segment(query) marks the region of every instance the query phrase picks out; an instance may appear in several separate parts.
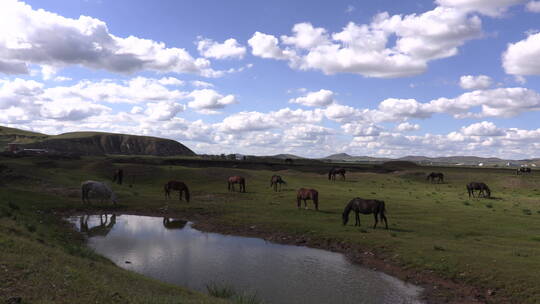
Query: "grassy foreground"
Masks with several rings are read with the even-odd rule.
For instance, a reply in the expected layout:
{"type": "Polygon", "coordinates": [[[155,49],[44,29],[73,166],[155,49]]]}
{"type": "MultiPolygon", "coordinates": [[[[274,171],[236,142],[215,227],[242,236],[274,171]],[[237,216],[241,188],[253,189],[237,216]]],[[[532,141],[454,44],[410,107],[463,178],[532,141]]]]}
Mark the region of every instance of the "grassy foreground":
{"type": "Polygon", "coordinates": [[[194,214],[225,226],[255,226],[255,230],[280,232],[322,240],[332,240],[358,246],[406,269],[429,271],[447,279],[494,291],[490,301],[502,302],[508,299],[515,303],[540,303],[540,175],[516,176],[512,170],[467,168],[436,168],[446,174],[446,184],[427,184],[424,175],[434,169],[427,167],[383,174],[359,172],[347,174],[347,181],[329,182],[325,175],[288,170],[278,172],[288,183],[283,192],[275,193],[269,187],[270,176],[276,172],[260,170],[243,170],[227,168],[194,168],[133,164],[116,164],[105,158],[66,161],[25,158],[21,159],[2,159],[2,185],[0,189],[0,271],[8,277],[7,286],[0,286],[0,295],[30,294],[29,299],[36,301],[44,295],[50,295],[45,301],[60,302],[80,298],[107,302],[117,298],[121,301],[146,302],[144,296],[151,297],[154,302],[204,303],[217,300],[154,281],[120,269],[85,249],[78,235],[60,224],[53,211],[82,211],[78,188],[81,181],[87,179],[108,180],[115,168],[122,166],[132,187],[114,185],[120,204],[117,208],[96,204],[93,208],[121,211],[160,212],[194,214]],[[362,227],[341,226],[341,213],[346,203],[355,196],[386,200],[390,230],[372,230],[373,216],[361,216],[362,227]],[[184,180],[192,191],[192,203],[165,201],[161,186],[169,179],[184,180]],[[295,190],[301,187],[317,188],[320,195],[320,212],[296,209],[295,190]],[[464,185],[470,181],[485,181],[491,188],[494,199],[468,199],[464,185]],[[247,193],[228,193],[225,179],[235,173],[247,178],[247,193]]]}

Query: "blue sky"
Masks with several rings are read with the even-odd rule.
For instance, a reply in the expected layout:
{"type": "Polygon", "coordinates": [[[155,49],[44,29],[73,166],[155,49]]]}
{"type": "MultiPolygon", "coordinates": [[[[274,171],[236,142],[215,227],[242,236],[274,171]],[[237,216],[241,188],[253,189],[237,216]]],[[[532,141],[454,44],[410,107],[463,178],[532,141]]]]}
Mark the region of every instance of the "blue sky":
{"type": "Polygon", "coordinates": [[[91,130],[160,136],[178,140],[199,153],[237,153],[261,155],[287,153],[316,157],[343,152],[355,155],[386,156],[425,155],[432,156],[469,155],[514,158],[540,157],[540,32],[540,1],[518,0],[355,1],[117,1],[21,1],[7,0],[0,3],[0,89],[0,124],[52,134],[74,131],[91,130]]]}

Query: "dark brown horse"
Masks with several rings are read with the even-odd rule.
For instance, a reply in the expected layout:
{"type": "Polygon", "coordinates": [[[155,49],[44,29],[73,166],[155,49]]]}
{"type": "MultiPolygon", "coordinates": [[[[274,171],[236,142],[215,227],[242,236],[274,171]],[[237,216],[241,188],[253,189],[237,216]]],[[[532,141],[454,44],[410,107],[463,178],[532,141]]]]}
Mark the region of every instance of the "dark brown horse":
{"type": "Polygon", "coordinates": [[[377,225],[378,221],[378,215],[380,218],[380,220],[385,222],[385,228],[388,229],[387,219],[385,215],[385,202],[380,200],[370,199],[363,199],[358,197],[352,199],[347,205],[344,210],[342,215],[343,225],[346,225],[348,221],[350,212],[353,211],[355,212],[355,217],[356,219],[355,226],[360,226],[360,220],[359,213],[366,214],[374,214],[375,223],[374,224],[373,229],[375,229],[377,225]]]}
{"type": "Polygon", "coordinates": [[[316,210],[318,210],[318,191],[314,189],[312,189],[300,188],[297,193],[297,206],[299,210],[301,206],[301,200],[303,200],[304,201],[305,209],[308,209],[307,204],[307,200],[312,200],[314,204],[316,210]]]}
{"type": "Polygon", "coordinates": [[[432,173],[428,174],[426,180],[430,180],[431,183],[438,182],[436,183],[440,183],[444,182],[444,174],[440,172],[430,172],[432,173]]]}
{"type": "Polygon", "coordinates": [[[120,185],[122,185],[123,181],[123,179],[124,173],[122,168],[116,170],[113,176],[113,182],[115,182],[120,185]]]}
{"type": "Polygon", "coordinates": [[[279,185],[279,191],[281,191],[282,184],[286,184],[286,182],[280,177],[282,176],[277,175],[273,175],[271,178],[270,188],[271,187],[273,187],[276,192],[278,191],[278,183],[279,185]]]}
{"type": "Polygon", "coordinates": [[[335,181],[336,177],[337,174],[341,175],[342,179],[345,179],[345,175],[346,171],[344,168],[331,168],[328,174],[328,179],[331,180],[335,181]]]}
{"type": "Polygon", "coordinates": [[[190,193],[188,188],[186,184],[185,183],[180,181],[173,180],[168,182],[164,185],[165,198],[170,198],[171,192],[171,190],[178,191],[179,191],[179,200],[182,200],[182,197],[185,192],[185,198],[188,203],[190,200],[190,193]]]}
{"type": "Polygon", "coordinates": [[[235,191],[234,186],[235,184],[239,184],[239,192],[246,192],[246,183],[244,178],[240,176],[232,176],[228,178],[228,190],[231,191],[235,191]]]}
{"type": "Polygon", "coordinates": [[[478,189],[479,192],[477,197],[485,197],[489,198],[491,196],[491,192],[489,188],[485,183],[479,182],[472,182],[466,185],[468,193],[470,199],[471,195],[474,199],[474,191],[478,189]]]}

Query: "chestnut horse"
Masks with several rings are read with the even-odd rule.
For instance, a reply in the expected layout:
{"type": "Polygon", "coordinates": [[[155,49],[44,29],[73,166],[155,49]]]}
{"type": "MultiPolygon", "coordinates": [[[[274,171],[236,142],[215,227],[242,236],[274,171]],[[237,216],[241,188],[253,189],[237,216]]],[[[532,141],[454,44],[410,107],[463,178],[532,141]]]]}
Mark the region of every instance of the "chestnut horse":
{"type": "Polygon", "coordinates": [[[228,178],[228,190],[231,191],[235,191],[234,186],[235,184],[239,184],[239,192],[244,192],[245,194],[246,190],[245,180],[243,177],[239,176],[232,176],[228,178]]]}
{"type": "Polygon", "coordinates": [[[346,225],[348,221],[350,212],[353,211],[355,212],[355,217],[356,219],[355,226],[360,226],[360,220],[359,213],[366,214],[374,214],[375,223],[372,229],[375,229],[377,225],[378,221],[378,215],[380,218],[380,220],[385,222],[385,228],[388,229],[387,219],[385,215],[385,205],[384,201],[372,199],[364,199],[357,197],[351,200],[347,205],[344,210],[342,215],[343,225],[346,225]]]}
{"type": "Polygon", "coordinates": [[[188,203],[190,200],[190,194],[189,190],[187,186],[184,182],[173,180],[168,182],[164,185],[165,198],[170,198],[170,194],[171,190],[179,191],[179,200],[182,200],[182,196],[184,192],[185,194],[185,198],[188,203]]]}
{"type": "Polygon", "coordinates": [[[281,191],[282,184],[288,184],[280,177],[282,176],[277,175],[273,175],[271,178],[271,182],[270,187],[273,187],[276,192],[278,191],[278,183],[279,185],[279,191],[281,191]]]}
{"type": "Polygon", "coordinates": [[[305,209],[308,209],[307,204],[307,200],[312,200],[315,206],[315,208],[318,212],[318,194],[317,190],[313,189],[300,188],[297,193],[297,206],[299,210],[301,206],[301,200],[303,200],[304,201],[305,209]]]}

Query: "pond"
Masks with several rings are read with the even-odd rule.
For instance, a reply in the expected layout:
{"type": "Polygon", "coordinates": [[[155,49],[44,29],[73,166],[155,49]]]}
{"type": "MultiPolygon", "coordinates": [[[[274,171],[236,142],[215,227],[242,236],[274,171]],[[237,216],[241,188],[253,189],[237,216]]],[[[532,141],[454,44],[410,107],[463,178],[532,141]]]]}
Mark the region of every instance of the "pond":
{"type": "Polygon", "coordinates": [[[242,237],[203,232],[195,229],[186,221],[164,218],[130,215],[82,215],[68,218],[81,231],[88,235],[88,245],[98,253],[108,258],[120,267],[166,282],[205,292],[208,284],[214,283],[220,285],[232,286],[236,290],[255,295],[266,303],[422,303],[419,299],[421,288],[404,282],[380,272],[374,271],[349,262],[343,254],[305,247],[276,244],[258,238],[242,237]]]}

